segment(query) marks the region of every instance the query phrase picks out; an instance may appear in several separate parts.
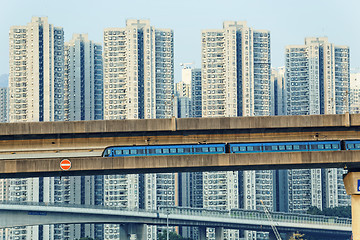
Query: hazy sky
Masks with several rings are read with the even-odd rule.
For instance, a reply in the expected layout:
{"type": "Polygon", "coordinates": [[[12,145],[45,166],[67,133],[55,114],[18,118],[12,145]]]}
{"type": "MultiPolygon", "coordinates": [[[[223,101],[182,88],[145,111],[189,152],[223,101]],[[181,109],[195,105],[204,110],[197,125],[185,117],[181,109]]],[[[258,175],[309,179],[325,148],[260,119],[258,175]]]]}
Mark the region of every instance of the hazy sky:
{"type": "Polygon", "coordinates": [[[200,57],[201,45],[200,38],[202,29],[222,29],[222,22],[226,20],[246,20],[249,26],[255,29],[265,29],[271,31],[271,47],[272,67],[278,67],[284,65],[284,49],[286,45],[297,44],[303,44],[306,36],[327,36],[330,42],[339,45],[350,45],[351,61],[351,68],[360,68],[360,16],[359,12],[360,6],[360,0],[303,0],[299,1],[289,0],[190,0],[177,1],[171,0],[66,0],[61,1],[45,0],[0,0],[1,5],[0,14],[0,74],[8,73],[8,32],[11,25],[25,25],[30,22],[32,16],[47,16],[50,24],[63,27],[65,32],[65,41],[69,41],[74,33],[88,33],[89,39],[102,43],[103,29],[107,27],[125,27],[125,19],[150,19],[151,25],[157,28],[170,28],[174,30],[175,44],[175,82],[181,79],[180,63],[195,62],[196,67],[200,67],[200,57]]]}

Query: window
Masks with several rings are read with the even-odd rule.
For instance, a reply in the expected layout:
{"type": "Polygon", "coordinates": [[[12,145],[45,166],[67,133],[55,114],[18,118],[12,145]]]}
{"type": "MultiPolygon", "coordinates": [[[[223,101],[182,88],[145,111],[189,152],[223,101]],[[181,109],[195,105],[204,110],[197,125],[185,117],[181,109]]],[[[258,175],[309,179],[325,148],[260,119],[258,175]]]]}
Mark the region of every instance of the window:
{"type": "Polygon", "coordinates": [[[208,148],[207,147],[203,147],[202,150],[202,152],[208,152],[208,148]]]}
{"type": "Polygon", "coordinates": [[[239,151],[239,147],[233,147],[233,151],[235,152],[239,151]]]}

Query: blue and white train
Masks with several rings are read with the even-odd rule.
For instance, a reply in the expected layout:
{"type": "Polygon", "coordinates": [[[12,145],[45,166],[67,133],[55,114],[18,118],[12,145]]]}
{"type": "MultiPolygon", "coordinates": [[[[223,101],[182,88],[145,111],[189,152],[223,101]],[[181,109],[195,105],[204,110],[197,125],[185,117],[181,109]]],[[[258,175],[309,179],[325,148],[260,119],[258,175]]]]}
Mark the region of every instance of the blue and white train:
{"type": "Polygon", "coordinates": [[[287,142],[249,143],[230,143],[208,144],[197,144],[175,145],[157,145],[135,146],[117,146],[107,147],[101,156],[105,157],[141,156],[149,156],[172,155],[187,155],[210,154],[241,153],[275,152],[293,152],[316,151],[330,151],[353,150],[360,150],[360,141],[356,140],[345,140],[343,141],[321,141],[287,142]]]}

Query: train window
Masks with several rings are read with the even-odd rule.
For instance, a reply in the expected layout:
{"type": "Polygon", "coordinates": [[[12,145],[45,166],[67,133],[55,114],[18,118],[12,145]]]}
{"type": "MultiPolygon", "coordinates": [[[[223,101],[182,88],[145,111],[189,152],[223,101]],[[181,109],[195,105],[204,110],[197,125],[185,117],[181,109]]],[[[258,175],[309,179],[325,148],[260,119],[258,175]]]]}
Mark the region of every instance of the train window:
{"type": "Polygon", "coordinates": [[[277,146],[264,146],[264,150],[266,151],[277,150],[277,146]]]}
{"type": "Polygon", "coordinates": [[[155,153],[155,149],[148,149],[148,153],[150,154],[154,154],[155,153]]]}
{"type": "Polygon", "coordinates": [[[325,144],[325,149],[331,149],[331,147],[332,149],[331,144],[325,144]]]}
{"type": "Polygon", "coordinates": [[[303,144],[304,145],[299,145],[300,149],[303,150],[307,149],[307,145],[303,144]]]}
{"type": "Polygon", "coordinates": [[[240,146],[240,151],[246,151],[246,146],[240,146]]]}
{"type": "Polygon", "coordinates": [[[350,148],[350,149],[355,147],[355,145],[353,144],[347,144],[348,148],[350,148]]]}
{"type": "Polygon", "coordinates": [[[310,148],[313,149],[323,149],[324,147],[324,145],[320,144],[314,144],[310,145],[310,148]]]}
{"type": "Polygon", "coordinates": [[[137,152],[139,154],[144,154],[144,149],[138,149],[137,152]]]}
{"type": "Polygon", "coordinates": [[[281,151],[285,150],[285,145],[280,145],[279,148],[280,152],[281,151]]]}
{"type": "Polygon", "coordinates": [[[176,149],[175,148],[171,148],[170,151],[170,153],[176,153],[176,149]]]}
{"type": "Polygon", "coordinates": [[[355,148],[360,148],[360,144],[355,144],[355,148]]]}
{"type": "Polygon", "coordinates": [[[155,153],[160,154],[162,153],[161,149],[155,149],[155,153]]]}
{"type": "Polygon", "coordinates": [[[164,148],[166,149],[163,149],[163,153],[169,153],[169,149],[168,148],[164,148]]]}
{"type": "Polygon", "coordinates": [[[184,149],[182,148],[178,148],[177,151],[179,153],[183,153],[184,151],[184,149]]]}
{"type": "Polygon", "coordinates": [[[202,148],[195,148],[195,152],[202,152],[202,148]]]}
{"type": "Polygon", "coordinates": [[[260,151],[261,150],[261,146],[254,146],[254,151],[260,151]]]}
{"type": "Polygon", "coordinates": [[[295,150],[299,150],[300,148],[300,146],[298,145],[293,145],[293,149],[295,150]]]}
{"type": "Polygon", "coordinates": [[[190,153],[191,152],[191,148],[184,148],[184,152],[186,153],[190,153]]]}
{"type": "Polygon", "coordinates": [[[125,155],[129,155],[129,150],[123,150],[123,154],[125,155]]]}
{"type": "Polygon", "coordinates": [[[252,146],[248,146],[247,149],[247,151],[254,151],[254,147],[252,146]]]}
{"type": "Polygon", "coordinates": [[[223,147],[217,147],[216,150],[218,152],[223,152],[223,150],[224,152],[223,147]]]}
{"type": "Polygon", "coordinates": [[[203,147],[202,150],[202,152],[208,152],[208,148],[206,147],[207,148],[203,147]]]}
{"type": "Polygon", "coordinates": [[[293,150],[293,146],[291,145],[286,145],[286,150],[293,150]]]}
{"type": "Polygon", "coordinates": [[[122,150],[115,150],[115,155],[121,155],[122,154],[122,150]]]}
{"type": "Polygon", "coordinates": [[[339,147],[339,145],[337,144],[332,144],[332,149],[338,149],[339,147]]]}
{"type": "Polygon", "coordinates": [[[211,152],[216,152],[216,148],[214,147],[210,147],[209,150],[211,152]]]}
{"type": "Polygon", "coordinates": [[[137,150],[135,149],[131,149],[130,152],[131,155],[137,154],[137,150]]]}
{"type": "Polygon", "coordinates": [[[239,151],[239,147],[234,147],[231,149],[235,152],[239,151]]]}

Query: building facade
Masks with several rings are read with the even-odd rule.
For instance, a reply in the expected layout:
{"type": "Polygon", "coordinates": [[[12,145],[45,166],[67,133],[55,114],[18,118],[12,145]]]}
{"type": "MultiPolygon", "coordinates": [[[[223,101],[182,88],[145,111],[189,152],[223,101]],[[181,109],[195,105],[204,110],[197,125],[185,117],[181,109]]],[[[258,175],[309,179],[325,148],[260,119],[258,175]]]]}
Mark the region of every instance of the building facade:
{"type": "Polygon", "coordinates": [[[351,73],[350,76],[350,113],[351,113],[355,114],[360,113],[360,73],[351,73]]]}
{"type": "MultiPolygon", "coordinates": [[[[337,46],[328,42],[328,39],[324,37],[318,38],[312,37],[305,39],[305,45],[295,45],[287,46],[285,52],[285,59],[286,63],[285,70],[286,98],[286,115],[292,115],[335,114],[342,114],[349,111],[350,58],[348,46],[337,46]]],[[[289,207],[289,211],[298,212],[303,212],[311,206],[315,206],[321,209],[327,207],[345,206],[350,204],[342,183],[342,176],[345,170],[339,169],[327,169],[325,170],[315,169],[309,170],[289,170],[288,175],[289,207]]]]}
{"type": "Polygon", "coordinates": [[[127,20],[126,28],[108,28],[104,30],[104,105],[104,119],[139,119],[162,118],[168,118],[172,116],[172,97],[174,88],[173,41],[173,31],[169,29],[157,29],[151,26],[149,20],[127,20]]]}
{"type": "Polygon", "coordinates": [[[21,121],[60,121],[64,119],[64,53],[64,30],[60,27],[56,27],[48,23],[47,17],[33,17],[31,22],[24,26],[12,26],[9,33],[9,63],[10,69],[9,73],[10,115],[10,122],[21,121]]]}
{"type": "MultiPolygon", "coordinates": [[[[173,116],[174,80],[173,31],[169,29],[158,29],[150,25],[150,20],[127,20],[125,28],[108,28],[104,30],[104,115],[104,119],[136,119],[169,118],[173,116]]],[[[167,174],[119,175],[105,176],[104,185],[104,204],[109,206],[121,203],[120,207],[155,209],[166,206],[174,206],[177,202],[177,173],[167,174]]],[[[109,240],[120,236],[120,225],[106,225],[104,231],[104,238],[109,240]]],[[[148,226],[146,231],[149,239],[156,239],[159,228],[148,226]]]]}
{"type": "MultiPolygon", "coordinates": [[[[56,27],[48,23],[47,17],[33,17],[30,23],[25,26],[11,26],[9,34],[10,59],[9,84],[9,122],[64,121],[64,96],[65,92],[64,77],[65,62],[64,51],[64,30],[60,27],[56,27]]],[[[94,177],[43,177],[37,178],[8,179],[6,184],[2,185],[4,194],[3,195],[6,200],[15,201],[45,202],[56,203],[94,204],[94,177]]],[[[94,225],[46,225],[30,227],[20,227],[9,229],[5,234],[8,239],[74,239],[89,236],[94,237],[94,225]]],[[[82,69],[83,74],[87,74],[90,69],[82,69]]],[[[74,74],[77,73],[78,68],[73,68],[74,74]]],[[[76,59],[72,59],[75,63],[79,64],[76,59]]],[[[76,95],[77,91],[70,94],[76,95]]],[[[82,83],[81,78],[77,80],[82,83]]],[[[70,99],[77,102],[77,99],[70,99]]]]}
{"type": "MultiPolygon", "coordinates": [[[[271,114],[270,95],[270,32],[265,30],[256,30],[247,26],[246,22],[236,21],[225,21],[222,29],[202,31],[202,66],[201,70],[202,112],[202,117],[225,117],[248,116],[265,116],[271,114]]],[[[204,173],[204,207],[227,209],[242,207],[248,209],[262,208],[261,201],[265,203],[267,207],[273,208],[273,171],[245,171],[243,172],[230,172],[204,173]]],[[[237,231],[227,231],[227,239],[236,239],[240,236],[237,231]]],[[[257,233],[253,232],[246,232],[246,239],[256,239],[257,233]]]]}
{"type": "Polygon", "coordinates": [[[65,100],[65,120],[71,121],[88,120],[103,120],[103,91],[102,58],[102,45],[89,40],[87,34],[74,34],[72,40],[69,42],[65,43],[65,73],[64,78],[65,100]]]}
{"type": "Polygon", "coordinates": [[[6,87],[0,87],[0,122],[8,122],[9,116],[9,89],[6,87]]]}

